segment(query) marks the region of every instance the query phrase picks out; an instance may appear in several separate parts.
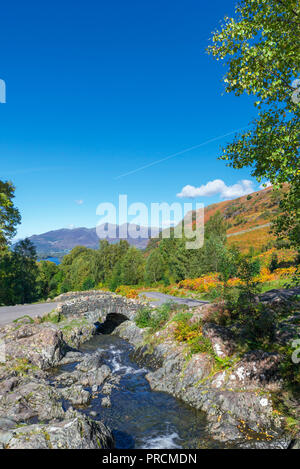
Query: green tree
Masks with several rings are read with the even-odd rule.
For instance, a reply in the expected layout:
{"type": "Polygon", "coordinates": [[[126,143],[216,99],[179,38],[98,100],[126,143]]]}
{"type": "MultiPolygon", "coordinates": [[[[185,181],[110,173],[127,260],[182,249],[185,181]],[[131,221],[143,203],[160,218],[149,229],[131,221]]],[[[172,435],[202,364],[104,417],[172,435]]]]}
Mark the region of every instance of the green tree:
{"type": "Polygon", "coordinates": [[[146,261],[145,272],[145,278],[146,282],[150,284],[155,283],[161,280],[163,277],[165,271],[165,267],[163,258],[158,248],[157,248],[151,252],[146,261]]]}
{"type": "Polygon", "coordinates": [[[84,291],[85,290],[89,290],[95,287],[95,280],[93,278],[89,277],[88,277],[83,281],[81,289],[84,291]]]}
{"type": "Polygon", "coordinates": [[[269,268],[271,272],[272,272],[278,268],[279,266],[278,256],[276,252],[275,251],[272,255],[270,262],[269,268]]]}
{"type": "Polygon", "coordinates": [[[296,93],[294,80],[300,71],[300,12],[298,0],[243,0],[236,8],[236,18],[226,18],[220,31],[216,31],[213,37],[213,42],[208,51],[219,60],[224,60],[228,68],[224,78],[227,93],[232,92],[238,96],[244,93],[255,96],[258,115],[249,129],[235,138],[223,151],[222,158],[229,161],[229,165],[235,168],[252,167],[252,175],[259,180],[265,178],[275,185],[289,183],[290,191],[285,197],[284,205],[285,215],[279,218],[276,227],[278,233],[288,234],[293,244],[299,246],[300,200],[299,142],[300,128],[300,107],[299,100],[295,99],[296,93]]]}
{"type": "Polygon", "coordinates": [[[15,291],[20,303],[30,303],[38,299],[37,283],[38,275],[37,257],[35,245],[27,238],[19,242],[15,246],[13,252],[13,258],[15,266],[15,275],[14,282],[15,280],[14,291],[15,291]]]}
{"type": "Polygon", "coordinates": [[[56,296],[58,294],[57,290],[58,286],[58,281],[56,280],[56,276],[60,270],[58,266],[54,262],[46,261],[39,261],[38,264],[38,296],[45,299],[47,298],[56,296]]]}
{"type": "Polygon", "coordinates": [[[238,277],[244,282],[238,287],[239,291],[239,299],[238,301],[241,309],[248,310],[250,309],[250,305],[254,304],[255,296],[260,292],[260,287],[258,283],[255,279],[259,274],[261,268],[259,259],[254,259],[248,256],[244,256],[239,259],[238,273],[238,277]]]}
{"type": "Polygon", "coordinates": [[[219,210],[214,215],[213,214],[205,224],[205,229],[204,234],[205,240],[208,239],[213,236],[214,237],[219,239],[222,244],[226,244],[226,235],[228,227],[228,224],[224,217],[219,210]]]}
{"type": "Polygon", "coordinates": [[[18,298],[14,289],[15,287],[16,259],[12,252],[8,250],[5,251],[0,254],[0,305],[12,305],[18,303],[18,298]]]}
{"type": "Polygon", "coordinates": [[[4,249],[16,233],[16,226],[21,222],[21,217],[18,209],[14,207],[13,201],[15,190],[15,188],[11,182],[4,182],[0,180],[0,250],[4,249]]]}
{"type": "Polygon", "coordinates": [[[111,244],[106,240],[101,240],[99,246],[99,263],[101,275],[101,282],[109,282],[113,273],[114,268],[117,263],[124,257],[129,248],[129,243],[125,240],[120,240],[119,243],[111,244]]]}
{"type": "Polygon", "coordinates": [[[162,256],[165,267],[165,279],[169,279],[170,283],[177,282],[186,278],[189,262],[189,251],[193,250],[187,250],[185,246],[185,242],[184,238],[174,238],[174,234],[171,230],[171,237],[162,239],[159,245],[160,252],[162,256]]]}
{"type": "Polygon", "coordinates": [[[126,253],[123,257],[121,261],[121,276],[122,284],[127,285],[137,285],[143,280],[144,276],[144,272],[145,262],[144,257],[141,251],[134,247],[130,247],[126,253]]]}
{"type": "MultiPolygon", "coordinates": [[[[220,269],[220,264],[224,256],[225,245],[227,240],[226,235],[228,224],[219,210],[205,223],[204,240],[204,244],[197,254],[197,252],[195,252],[198,258],[198,276],[210,272],[218,272],[220,269]]],[[[192,252],[189,256],[193,256],[192,252]]]]}
{"type": "Polygon", "coordinates": [[[109,286],[109,288],[111,291],[115,291],[118,286],[122,285],[122,269],[121,260],[119,260],[115,265],[114,267],[111,275],[108,282],[109,286]]]}
{"type": "Polygon", "coordinates": [[[16,244],[13,250],[4,252],[0,257],[0,304],[11,305],[19,303],[30,303],[38,299],[38,268],[36,260],[36,254],[35,247],[28,238],[16,244]]]}
{"type": "Polygon", "coordinates": [[[63,259],[61,266],[64,274],[62,285],[63,291],[67,288],[74,290],[78,290],[85,289],[84,285],[91,285],[95,286],[100,280],[101,275],[100,274],[101,268],[99,264],[99,255],[98,251],[81,246],[77,246],[67,255],[63,259]],[[88,283],[86,284],[87,279],[89,279],[88,283]]]}

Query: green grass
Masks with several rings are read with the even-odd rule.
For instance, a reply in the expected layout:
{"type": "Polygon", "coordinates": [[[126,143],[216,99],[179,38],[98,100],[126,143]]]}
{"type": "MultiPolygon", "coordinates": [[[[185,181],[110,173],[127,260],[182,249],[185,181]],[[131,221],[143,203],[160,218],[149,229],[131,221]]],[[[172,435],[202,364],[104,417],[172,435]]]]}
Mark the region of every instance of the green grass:
{"type": "Polygon", "coordinates": [[[187,321],[192,318],[193,314],[188,312],[184,312],[182,311],[178,313],[173,317],[172,316],[172,321],[178,322],[183,321],[187,321]]]}
{"type": "Polygon", "coordinates": [[[77,327],[81,327],[85,325],[87,325],[90,323],[84,318],[80,319],[73,319],[70,321],[69,322],[65,321],[65,319],[60,323],[59,328],[63,331],[69,331],[77,327]]]}
{"type": "Polygon", "coordinates": [[[281,279],[275,280],[261,284],[262,286],[261,292],[263,293],[273,289],[286,288],[289,281],[289,279],[285,278],[286,279],[281,279]]]}
{"type": "Polygon", "coordinates": [[[18,322],[23,320],[24,319],[28,319],[31,324],[34,323],[33,317],[32,319],[29,315],[24,315],[20,317],[14,320],[13,319],[13,323],[18,323],[18,322]]]}
{"type": "Polygon", "coordinates": [[[56,324],[57,324],[64,320],[65,318],[62,314],[54,310],[49,313],[45,315],[41,318],[41,322],[50,322],[56,324]]]}

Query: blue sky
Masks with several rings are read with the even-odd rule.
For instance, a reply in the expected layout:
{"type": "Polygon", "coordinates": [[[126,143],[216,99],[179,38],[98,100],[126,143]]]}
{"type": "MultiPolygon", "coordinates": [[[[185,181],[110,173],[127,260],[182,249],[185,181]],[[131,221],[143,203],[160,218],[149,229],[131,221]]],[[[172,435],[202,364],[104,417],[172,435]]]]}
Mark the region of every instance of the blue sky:
{"type": "Polygon", "coordinates": [[[221,148],[232,136],[218,138],[247,125],[256,114],[249,97],[237,97],[225,94],[222,79],[225,68],[205,52],[211,34],[225,15],[232,15],[234,2],[230,0],[213,0],[209,2],[168,0],[136,1],[112,0],[108,2],[93,0],[53,2],[13,1],[2,5],[0,39],[1,46],[0,75],[7,85],[7,103],[0,105],[0,139],[1,179],[11,179],[16,186],[16,204],[23,215],[17,238],[69,226],[95,226],[98,221],[96,206],[102,202],[116,203],[119,194],[128,194],[128,202],[165,202],[188,201],[181,190],[187,185],[195,188],[195,201],[207,204],[219,201],[231,194],[230,186],[241,180],[250,180],[250,170],[233,170],[217,159],[221,148]],[[217,183],[218,189],[208,190],[207,182],[222,180],[226,188],[217,183]],[[165,160],[172,153],[178,155],[165,160]],[[181,152],[197,145],[193,150],[181,152]],[[146,169],[135,170],[150,164],[146,169]]]}

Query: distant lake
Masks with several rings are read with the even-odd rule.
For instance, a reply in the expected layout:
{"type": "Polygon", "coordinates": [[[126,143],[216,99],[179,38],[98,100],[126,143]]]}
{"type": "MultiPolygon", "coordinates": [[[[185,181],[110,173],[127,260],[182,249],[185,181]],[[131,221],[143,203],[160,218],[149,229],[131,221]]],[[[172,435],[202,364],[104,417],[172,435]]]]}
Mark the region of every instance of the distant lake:
{"type": "Polygon", "coordinates": [[[45,259],[38,259],[38,261],[46,260],[47,261],[53,262],[57,265],[59,265],[61,262],[59,258],[53,257],[49,257],[45,259]]]}

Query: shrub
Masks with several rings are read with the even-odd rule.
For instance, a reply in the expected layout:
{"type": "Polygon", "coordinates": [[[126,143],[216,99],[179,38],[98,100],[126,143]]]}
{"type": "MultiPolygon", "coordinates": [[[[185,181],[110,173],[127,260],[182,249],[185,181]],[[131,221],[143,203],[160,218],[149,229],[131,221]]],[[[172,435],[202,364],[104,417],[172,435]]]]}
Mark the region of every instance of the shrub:
{"type": "Polygon", "coordinates": [[[225,302],[224,301],[217,304],[218,305],[213,305],[210,309],[205,312],[202,319],[204,323],[213,323],[222,326],[226,326],[231,324],[235,318],[235,311],[234,309],[232,310],[227,307],[225,302]]]}
{"type": "Polygon", "coordinates": [[[190,350],[192,354],[201,353],[207,353],[213,356],[214,355],[214,351],[211,343],[210,340],[202,336],[198,336],[189,340],[189,344],[190,350]]]}
{"type": "Polygon", "coordinates": [[[138,327],[142,328],[149,327],[150,325],[150,321],[151,317],[152,309],[148,307],[144,307],[138,311],[135,317],[135,322],[138,327]]]}
{"type": "Polygon", "coordinates": [[[135,322],[138,327],[150,327],[153,332],[157,331],[159,329],[169,320],[173,306],[173,303],[166,303],[161,306],[157,308],[153,309],[148,307],[145,307],[138,311],[135,317],[135,322]]]}
{"type": "Polygon", "coordinates": [[[190,323],[188,314],[185,314],[178,322],[177,326],[174,332],[174,337],[177,342],[182,342],[187,344],[189,348],[190,354],[203,353],[208,353],[212,356],[214,356],[214,351],[210,340],[202,335],[202,322],[190,323]]]}
{"type": "Polygon", "coordinates": [[[242,324],[244,327],[243,334],[247,341],[250,346],[251,344],[251,349],[258,347],[262,349],[266,347],[268,349],[270,343],[274,342],[275,336],[275,328],[276,330],[274,313],[266,308],[265,306],[259,304],[252,308],[251,314],[241,315],[242,324]]]}
{"type": "Polygon", "coordinates": [[[187,321],[193,317],[192,313],[186,312],[182,312],[182,311],[176,314],[176,315],[172,317],[172,321],[176,321],[174,322],[181,321],[187,321]]]}
{"type": "Polygon", "coordinates": [[[83,281],[81,290],[85,291],[86,290],[90,290],[94,288],[95,286],[95,281],[90,277],[87,278],[83,281]]]}
{"type": "Polygon", "coordinates": [[[269,267],[269,269],[271,273],[275,271],[279,266],[278,257],[277,253],[274,252],[272,255],[269,267]]]}
{"type": "Polygon", "coordinates": [[[260,263],[258,259],[253,260],[253,259],[245,255],[240,261],[238,270],[239,278],[243,281],[238,285],[239,293],[238,304],[239,308],[248,308],[250,304],[252,304],[255,298],[259,291],[258,283],[256,278],[260,272],[260,263]]]}
{"type": "Polygon", "coordinates": [[[162,279],[163,285],[166,287],[170,285],[170,280],[165,274],[162,279]]]}
{"type": "Polygon", "coordinates": [[[199,337],[202,333],[201,327],[198,323],[190,324],[186,321],[188,320],[179,320],[178,323],[174,332],[174,336],[177,342],[188,342],[192,339],[199,337]]]}
{"type": "Polygon", "coordinates": [[[159,329],[169,320],[171,313],[173,305],[172,303],[166,303],[161,306],[155,309],[151,316],[150,324],[151,330],[155,331],[159,329]]]}
{"type": "Polygon", "coordinates": [[[125,296],[128,298],[132,298],[133,299],[138,298],[138,292],[134,289],[133,288],[126,285],[122,285],[117,288],[116,288],[115,292],[120,295],[125,296]]]}

